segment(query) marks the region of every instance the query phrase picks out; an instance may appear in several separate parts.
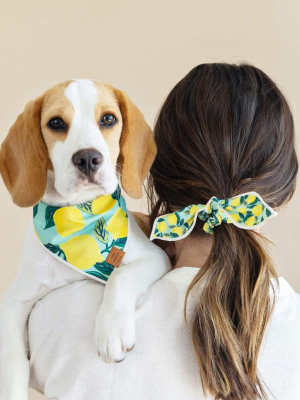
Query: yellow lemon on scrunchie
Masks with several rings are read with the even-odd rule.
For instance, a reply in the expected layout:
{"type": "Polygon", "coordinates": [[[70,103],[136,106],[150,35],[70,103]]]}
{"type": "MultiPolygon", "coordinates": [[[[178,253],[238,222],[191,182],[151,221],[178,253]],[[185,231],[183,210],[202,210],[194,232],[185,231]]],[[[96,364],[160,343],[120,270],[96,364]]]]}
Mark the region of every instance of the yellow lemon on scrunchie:
{"type": "Polygon", "coordinates": [[[252,226],[254,225],[256,221],[254,216],[250,216],[252,217],[248,218],[245,224],[247,226],[252,226]]]}
{"type": "Polygon", "coordinates": [[[234,207],[238,207],[241,203],[241,199],[242,198],[238,197],[236,198],[235,198],[231,201],[231,205],[234,207]]]}
{"type": "Polygon", "coordinates": [[[157,227],[158,231],[163,232],[168,228],[168,224],[167,226],[166,222],[161,222],[157,224],[157,227]]]}
{"type": "Polygon", "coordinates": [[[260,205],[255,205],[257,206],[253,207],[252,212],[255,216],[258,216],[262,214],[263,210],[263,208],[261,204],[258,204],[260,205]]]}
{"type": "Polygon", "coordinates": [[[169,224],[174,225],[176,225],[177,221],[177,218],[175,214],[171,214],[168,216],[168,220],[169,224]]]}
{"type": "Polygon", "coordinates": [[[174,227],[172,231],[173,233],[178,234],[179,237],[181,235],[183,231],[181,227],[174,227]]]}

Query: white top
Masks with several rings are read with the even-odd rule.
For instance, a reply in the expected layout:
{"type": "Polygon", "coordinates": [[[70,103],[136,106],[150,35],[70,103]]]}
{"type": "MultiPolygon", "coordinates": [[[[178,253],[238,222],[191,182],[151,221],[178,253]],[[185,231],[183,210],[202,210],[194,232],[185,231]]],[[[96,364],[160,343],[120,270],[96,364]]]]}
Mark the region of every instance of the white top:
{"type": "MultiPolygon", "coordinates": [[[[139,306],[137,313],[137,339],[136,346],[121,364],[107,364],[101,361],[93,344],[94,321],[106,286],[93,280],[79,281],[52,292],[36,305],[30,318],[29,331],[31,358],[31,385],[44,393],[49,399],[69,400],[212,400],[211,397],[204,397],[189,333],[183,322],[183,310],[185,294],[189,283],[198,270],[197,268],[183,267],[172,271],[151,287],[139,306]]],[[[277,400],[300,400],[300,297],[283,278],[279,278],[279,287],[275,309],[264,339],[259,359],[259,370],[263,379],[277,400]]]]}

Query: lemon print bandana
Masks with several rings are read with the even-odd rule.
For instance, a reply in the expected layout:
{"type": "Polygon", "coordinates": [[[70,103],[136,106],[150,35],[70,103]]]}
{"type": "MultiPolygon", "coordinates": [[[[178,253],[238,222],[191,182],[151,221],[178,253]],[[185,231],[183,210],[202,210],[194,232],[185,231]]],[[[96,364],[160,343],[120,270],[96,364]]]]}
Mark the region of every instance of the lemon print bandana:
{"type": "Polygon", "coordinates": [[[159,239],[167,241],[173,241],[182,239],[190,234],[194,227],[198,218],[205,222],[203,228],[206,233],[212,234],[214,229],[222,223],[231,223],[240,228],[245,229],[257,229],[271,219],[277,216],[277,212],[265,203],[259,194],[255,192],[249,192],[242,195],[223,200],[213,196],[206,205],[198,204],[191,205],[173,213],[161,216],[156,219],[154,223],[151,235],[150,240],[159,239]]]}
{"type": "Polygon", "coordinates": [[[95,200],[74,206],[58,207],[48,205],[43,202],[39,202],[33,209],[33,222],[35,231],[38,239],[55,257],[59,257],[61,261],[83,273],[103,282],[106,282],[114,267],[118,265],[123,257],[127,241],[129,225],[128,216],[125,200],[121,194],[120,186],[112,195],[104,195],[97,198],[95,200]]]}

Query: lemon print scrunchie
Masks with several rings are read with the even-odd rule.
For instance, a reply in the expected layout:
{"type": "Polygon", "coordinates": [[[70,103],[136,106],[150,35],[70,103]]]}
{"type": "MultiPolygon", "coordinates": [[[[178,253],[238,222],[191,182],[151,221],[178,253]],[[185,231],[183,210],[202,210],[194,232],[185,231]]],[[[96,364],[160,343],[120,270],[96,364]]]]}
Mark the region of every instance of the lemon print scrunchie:
{"type": "Polygon", "coordinates": [[[206,233],[212,234],[214,229],[222,223],[231,223],[240,228],[245,229],[257,229],[271,219],[277,216],[277,212],[265,203],[259,194],[255,192],[249,192],[238,196],[223,200],[213,196],[206,205],[196,204],[186,207],[178,211],[158,217],[154,223],[151,235],[150,240],[159,239],[167,241],[173,241],[182,239],[190,234],[194,227],[198,218],[205,222],[203,228],[206,233]]]}
{"type": "Polygon", "coordinates": [[[124,254],[128,236],[129,223],[127,210],[125,200],[121,194],[121,190],[119,186],[116,191],[111,195],[104,195],[99,197],[92,201],[72,206],[60,207],[52,206],[40,201],[33,209],[33,223],[36,236],[46,249],[51,252],[54,257],[58,257],[62,262],[95,279],[105,283],[109,276],[124,254]]]}

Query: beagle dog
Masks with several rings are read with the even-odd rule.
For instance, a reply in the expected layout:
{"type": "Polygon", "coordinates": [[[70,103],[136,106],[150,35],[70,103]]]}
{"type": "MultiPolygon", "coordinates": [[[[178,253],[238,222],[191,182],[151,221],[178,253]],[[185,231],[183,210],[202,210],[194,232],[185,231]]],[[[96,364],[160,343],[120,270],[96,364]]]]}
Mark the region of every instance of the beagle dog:
{"type": "MultiPolygon", "coordinates": [[[[28,103],[11,128],[0,149],[0,171],[5,184],[15,204],[21,207],[31,207],[42,201],[48,205],[62,207],[84,203],[115,192],[118,185],[118,174],[125,192],[134,199],[142,196],[142,185],[156,154],[156,147],[152,133],[141,113],[125,93],[103,83],[83,79],[69,81],[56,85],[35,100],[28,103]]],[[[76,281],[89,278],[63,263],[38,242],[31,222],[25,235],[20,268],[17,275],[4,295],[0,309],[0,400],[28,400],[29,364],[26,341],[26,324],[30,313],[36,302],[53,290],[76,281]]],[[[130,228],[125,256],[119,268],[114,268],[106,284],[105,293],[95,324],[94,342],[101,358],[107,362],[119,362],[123,360],[127,351],[132,350],[135,344],[135,307],[138,299],[150,285],[170,270],[170,263],[165,253],[149,241],[135,221],[132,215],[128,213],[130,228]]]]}

